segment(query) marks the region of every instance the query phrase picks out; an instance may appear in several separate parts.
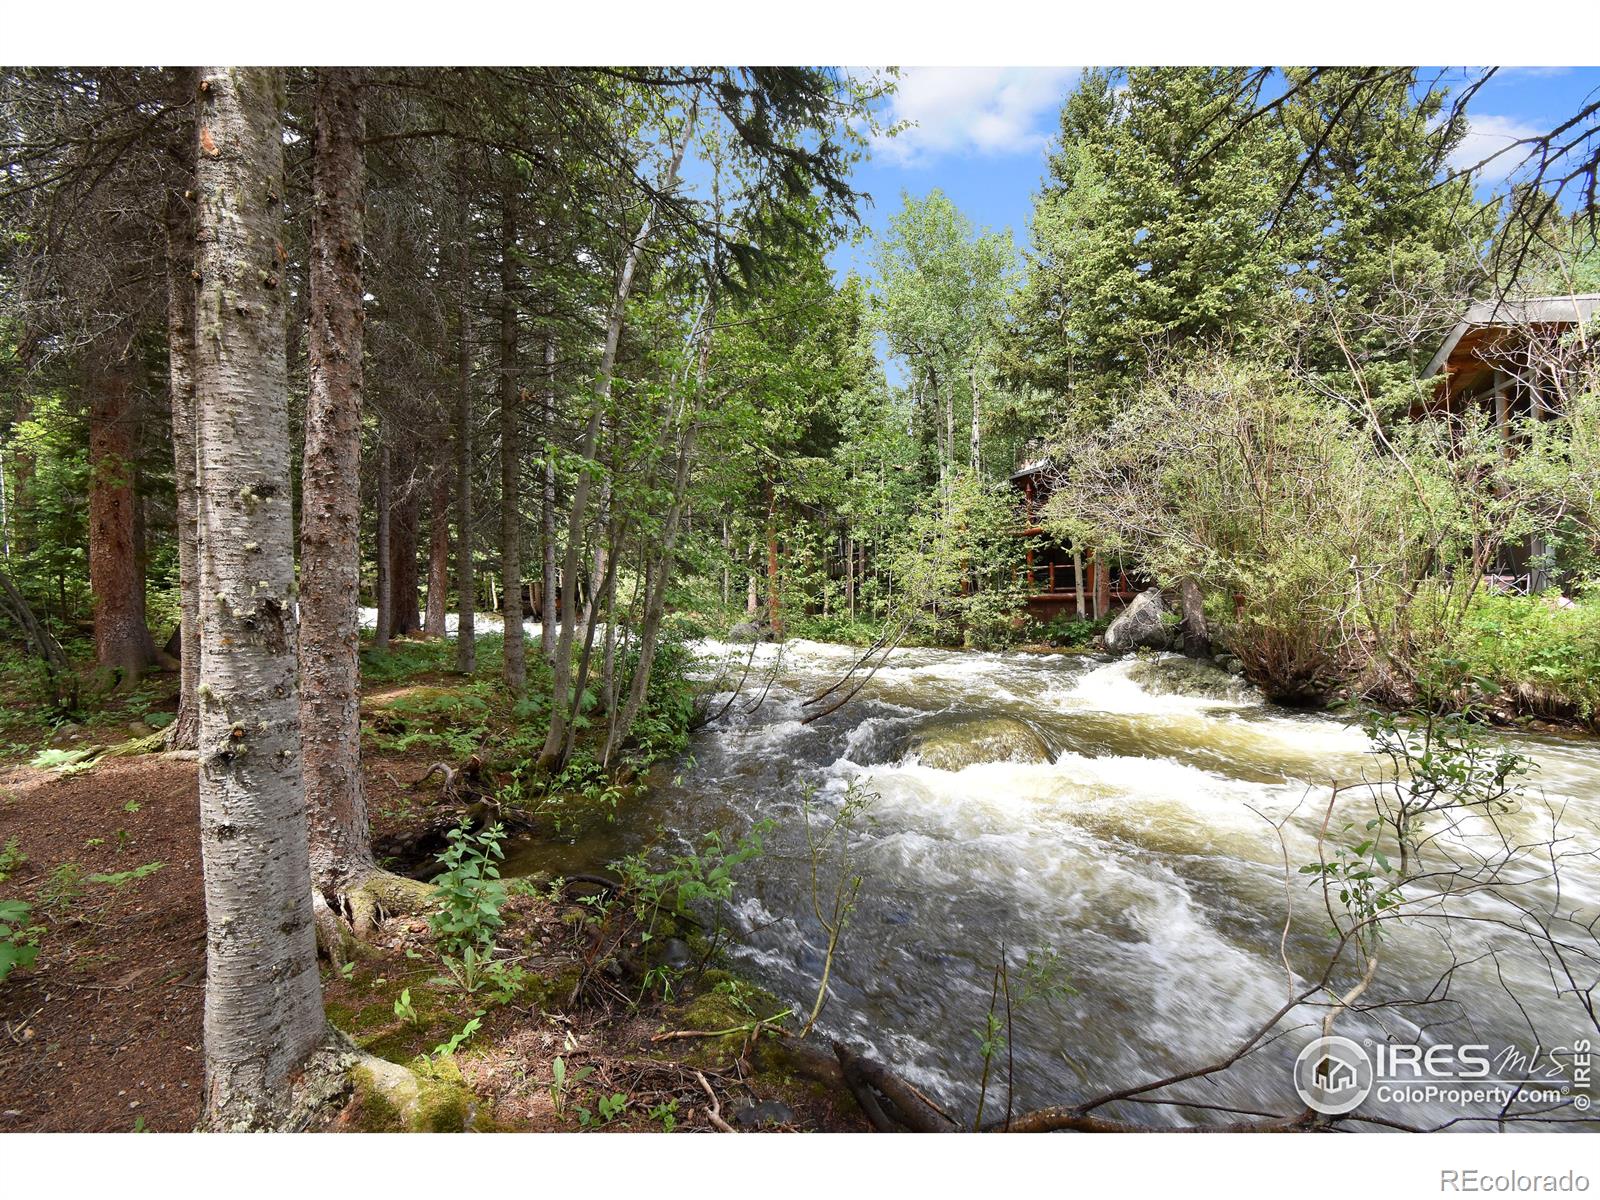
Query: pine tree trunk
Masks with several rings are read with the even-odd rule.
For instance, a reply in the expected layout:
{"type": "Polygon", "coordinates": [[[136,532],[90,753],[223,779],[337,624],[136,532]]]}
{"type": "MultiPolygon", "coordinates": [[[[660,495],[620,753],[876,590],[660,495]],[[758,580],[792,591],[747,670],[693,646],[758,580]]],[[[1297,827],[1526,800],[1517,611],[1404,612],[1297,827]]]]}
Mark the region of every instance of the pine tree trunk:
{"type": "MultiPolygon", "coordinates": [[[[188,195],[193,189],[181,185],[168,194],[166,212],[167,338],[179,580],[180,624],[180,678],[177,715],[169,728],[167,744],[170,749],[194,749],[198,746],[199,714],[197,691],[200,665],[194,362],[195,280],[194,214],[188,195]]],[[[198,84],[191,69],[184,69],[183,93],[192,97],[198,84]]],[[[192,140],[187,152],[187,183],[192,183],[192,140]]]]}
{"type": "Polygon", "coordinates": [[[429,526],[430,532],[427,604],[423,633],[427,638],[443,638],[447,627],[449,563],[450,557],[450,514],[451,494],[449,462],[442,451],[436,458],[431,475],[429,526]]]}
{"type": "Polygon", "coordinates": [[[553,449],[555,430],[555,378],[557,349],[555,334],[551,331],[546,333],[544,353],[545,386],[543,400],[543,433],[546,445],[544,460],[541,507],[542,561],[542,579],[541,648],[547,662],[553,664],[558,640],[556,633],[558,580],[556,562],[556,479],[553,449]]]}
{"type": "Polygon", "coordinates": [[[363,120],[358,69],[317,69],[309,271],[308,389],[303,470],[299,615],[300,707],[313,884],[329,899],[341,895],[374,869],[360,764],[359,685],[359,551],[363,322],[363,292],[360,265],[364,209],[363,120]]]}
{"type": "Polygon", "coordinates": [[[776,495],[774,483],[769,479],[766,484],[767,496],[766,550],[767,612],[768,622],[775,636],[781,636],[781,619],[779,557],[776,523],[776,495]]]}
{"type": "Polygon", "coordinates": [[[749,544],[747,562],[751,567],[747,575],[745,608],[747,616],[754,618],[760,609],[759,590],[759,578],[753,565],[757,550],[756,543],[753,541],[749,544]]]}
{"type": "Polygon", "coordinates": [[[144,579],[136,546],[136,511],[134,467],[138,415],[132,385],[132,336],[127,329],[118,329],[98,337],[85,351],[83,367],[89,417],[89,573],[94,605],[94,633],[98,665],[119,673],[118,687],[131,687],[154,660],[155,649],[145,621],[144,579]]]}
{"type": "Polygon", "coordinates": [[[844,543],[844,551],[846,574],[846,595],[848,618],[854,622],[856,615],[856,552],[854,538],[847,532],[844,543]]]}
{"type": "Polygon", "coordinates": [[[392,632],[393,618],[393,588],[391,538],[392,489],[390,448],[384,440],[384,428],[380,421],[377,477],[375,492],[375,625],[373,643],[375,650],[387,650],[392,632]]]}
{"type": "Polygon", "coordinates": [[[293,632],[295,602],[282,247],[282,81],[278,69],[203,68],[198,109],[196,387],[201,536],[200,818],[208,932],[205,1016],[206,1079],[202,1125],[213,1128],[268,1128],[290,1121],[307,1064],[326,1035],[314,934],[293,632]]]}
{"type": "Polygon", "coordinates": [[[731,542],[729,526],[725,513],[721,521],[721,545],[723,556],[721,591],[721,602],[725,609],[731,604],[731,568],[730,564],[731,542]]]}
{"type": "Polygon", "coordinates": [[[420,630],[421,622],[418,582],[418,552],[420,540],[420,493],[415,484],[415,445],[408,439],[401,442],[391,463],[391,512],[389,526],[390,599],[390,636],[412,636],[420,630]]]}
{"type": "Polygon", "coordinates": [[[470,299],[471,277],[470,212],[467,199],[466,163],[464,157],[458,164],[457,188],[460,199],[456,217],[458,288],[456,447],[456,539],[458,614],[457,647],[457,670],[468,676],[476,671],[474,540],[474,523],[472,482],[474,462],[471,378],[471,332],[470,299]]]}
{"type": "Polygon", "coordinates": [[[499,370],[501,510],[501,571],[503,643],[503,679],[514,695],[521,695],[526,685],[526,674],[522,598],[521,527],[519,508],[521,478],[520,391],[517,380],[518,328],[512,293],[516,285],[514,254],[516,242],[515,193],[508,187],[501,198],[499,370]]]}

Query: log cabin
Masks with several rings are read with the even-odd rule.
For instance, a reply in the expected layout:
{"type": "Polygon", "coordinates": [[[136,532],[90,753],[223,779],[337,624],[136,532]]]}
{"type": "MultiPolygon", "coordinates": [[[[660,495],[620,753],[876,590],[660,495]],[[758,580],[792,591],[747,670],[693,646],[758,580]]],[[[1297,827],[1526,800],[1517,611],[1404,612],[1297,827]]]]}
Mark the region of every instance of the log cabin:
{"type": "MultiPolygon", "coordinates": [[[[1586,326],[1600,309],[1600,293],[1476,301],[1468,306],[1422,374],[1435,382],[1432,392],[1412,407],[1412,419],[1452,419],[1475,409],[1496,425],[1508,454],[1513,453],[1523,423],[1549,419],[1559,408],[1557,380],[1552,375],[1570,355],[1559,346],[1575,330],[1586,326]]],[[[1538,538],[1505,545],[1488,580],[1493,587],[1529,594],[1544,592],[1551,584],[1549,553],[1538,538]]]]}
{"type": "Polygon", "coordinates": [[[1148,582],[1115,562],[1103,562],[1093,552],[1076,558],[1070,544],[1050,536],[1041,524],[1043,507],[1052,490],[1052,462],[1042,457],[1023,462],[1009,479],[1019,495],[1023,521],[1017,532],[1030,540],[1021,574],[1029,616],[1044,622],[1063,615],[1097,619],[1111,614],[1131,600],[1148,582]]]}

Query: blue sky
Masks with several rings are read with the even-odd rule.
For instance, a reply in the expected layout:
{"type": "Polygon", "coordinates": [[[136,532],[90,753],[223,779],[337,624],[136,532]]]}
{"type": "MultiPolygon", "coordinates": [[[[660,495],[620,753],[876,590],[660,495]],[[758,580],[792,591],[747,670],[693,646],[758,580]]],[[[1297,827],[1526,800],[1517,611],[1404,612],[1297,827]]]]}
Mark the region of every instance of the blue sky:
{"type": "MultiPolygon", "coordinates": [[[[1060,106],[1079,74],[1079,68],[903,67],[898,92],[885,105],[885,120],[915,122],[905,134],[874,146],[870,159],[856,168],[856,187],[871,194],[874,203],[863,210],[864,222],[873,234],[884,230],[890,215],[900,207],[902,191],[920,195],[941,187],[978,226],[996,230],[1009,227],[1019,245],[1025,245],[1032,198],[1044,174],[1046,147],[1055,130],[1060,106]]],[[[1573,113],[1600,84],[1600,68],[1504,68],[1479,91],[1469,110],[1474,130],[1456,157],[1461,165],[1475,163],[1515,138],[1544,129],[1573,113]]],[[[837,249],[832,264],[841,273],[854,264],[863,273],[870,273],[871,245],[837,249]]],[[[1447,81],[1466,77],[1459,69],[1446,76],[1447,81]]],[[[1499,181],[1485,178],[1486,189],[1499,181]]]]}

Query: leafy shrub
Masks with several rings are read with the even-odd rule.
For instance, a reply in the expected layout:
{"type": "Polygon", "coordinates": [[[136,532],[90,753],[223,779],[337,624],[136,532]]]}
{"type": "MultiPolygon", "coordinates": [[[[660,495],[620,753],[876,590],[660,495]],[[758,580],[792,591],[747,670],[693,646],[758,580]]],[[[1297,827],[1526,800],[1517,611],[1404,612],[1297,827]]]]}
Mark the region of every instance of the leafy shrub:
{"type": "Polygon", "coordinates": [[[1073,614],[1062,612],[1038,627],[1037,632],[1039,639],[1053,646],[1079,647],[1088,645],[1108,628],[1112,620],[1109,616],[1097,619],[1085,617],[1081,618],[1073,614]]]}
{"type": "Polygon", "coordinates": [[[433,881],[438,889],[439,908],[430,916],[429,925],[442,950],[459,956],[470,951],[478,957],[492,948],[495,937],[504,922],[500,912],[508,895],[496,862],[504,857],[501,844],[505,836],[504,827],[496,822],[475,835],[465,823],[448,832],[449,845],[436,859],[446,869],[433,881]]]}
{"type": "Polygon", "coordinates": [[[882,623],[859,617],[852,619],[848,613],[835,613],[827,615],[807,615],[790,618],[786,624],[786,632],[791,636],[817,641],[863,646],[873,643],[883,632],[882,623]]]}
{"type": "Polygon", "coordinates": [[[961,641],[980,650],[1009,643],[1015,636],[1014,621],[1026,598],[1019,576],[1025,553],[1024,540],[1016,536],[1015,496],[1008,484],[989,485],[967,472],[959,472],[952,481],[947,504],[931,506],[912,517],[889,551],[888,564],[898,589],[903,619],[911,621],[911,632],[938,641],[961,641]]]}
{"type": "Polygon", "coordinates": [[[1475,597],[1456,636],[1432,662],[1436,674],[1489,682],[1512,697],[1522,707],[1557,715],[1566,707],[1584,720],[1593,720],[1600,709],[1600,596],[1591,591],[1582,602],[1563,608],[1557,596],[1533,597],[1483,591],[1475,597]]]}
{"type": "Polygon", "coordinates": [[[656,648],[644,702],[629,732],[629,744],[635,748],[634,765],[639,769],[682,752],[688,742],[688,732],[694,715],[695,695],[689,673],[694,661],[694,655],[682,639],[671,637],[662,639],[656,648]]]}
{"type": "Polygon", "coordinates": [[[21,850],[18,837],[13,836],[6,843],[3,849],[0,849],[0,883],[5,882],[13,872],[28,862],[28,856],[21,850]]]}
{"type": "Polygon", "coordinates": [[[32,906],[22,900],[0,900],[0,982],[4,982],[14,968],[30,968],[37,958],[42,927],[31,922],[32,906]]]}

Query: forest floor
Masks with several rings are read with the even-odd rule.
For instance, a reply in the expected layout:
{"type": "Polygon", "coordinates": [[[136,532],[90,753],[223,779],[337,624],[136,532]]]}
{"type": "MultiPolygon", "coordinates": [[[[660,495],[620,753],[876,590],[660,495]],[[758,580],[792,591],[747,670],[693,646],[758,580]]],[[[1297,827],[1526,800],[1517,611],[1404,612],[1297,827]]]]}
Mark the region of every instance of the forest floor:
{"type": "MultiPolygon", "coordinates": [[[[371,1054],[412,1067],[425,1087],[420,1104],[399,1118],[383,1099],[361,1092],[325,1127],[505,1130],[710,1130],[723,1120],[741,1128],[853,1130],[867,1127],[826,1053],[795,1045],[776,1015],[778,1002],[726,970],[703,936],[666,991],[611,926],[595,917],[594,897],[547,887],[513,890],[496,943],[527,974],[512,996],[469,991],[450,979],[424,916],[385,919],[341,970],[323,962],[325,1004],[331,1021],[371,1054]]],[[[39,959],[0,985],[0,1131],[174,1131],[194,1128],[203,1088],[205,941],[195,763],[190,756],[147,754],[103,760],[87,771],[0,765],[0,846],[16,843],[0,874],[7,895],[30,902],[43,931],[39,959]]],[[[365,748],[363,764],[377,843],[400,843],[442,820],[424,784],[432,748],[365,748]]],[[[120,714],[52,735],[57,747],[141,736],[141,722],[120,714]]],[[[442,678],[374,683],[363,702],[367,721],[414,687],[447,687],[442,678]]],[[[160,691],[139,710],[167,707],[160,691]]]]}

